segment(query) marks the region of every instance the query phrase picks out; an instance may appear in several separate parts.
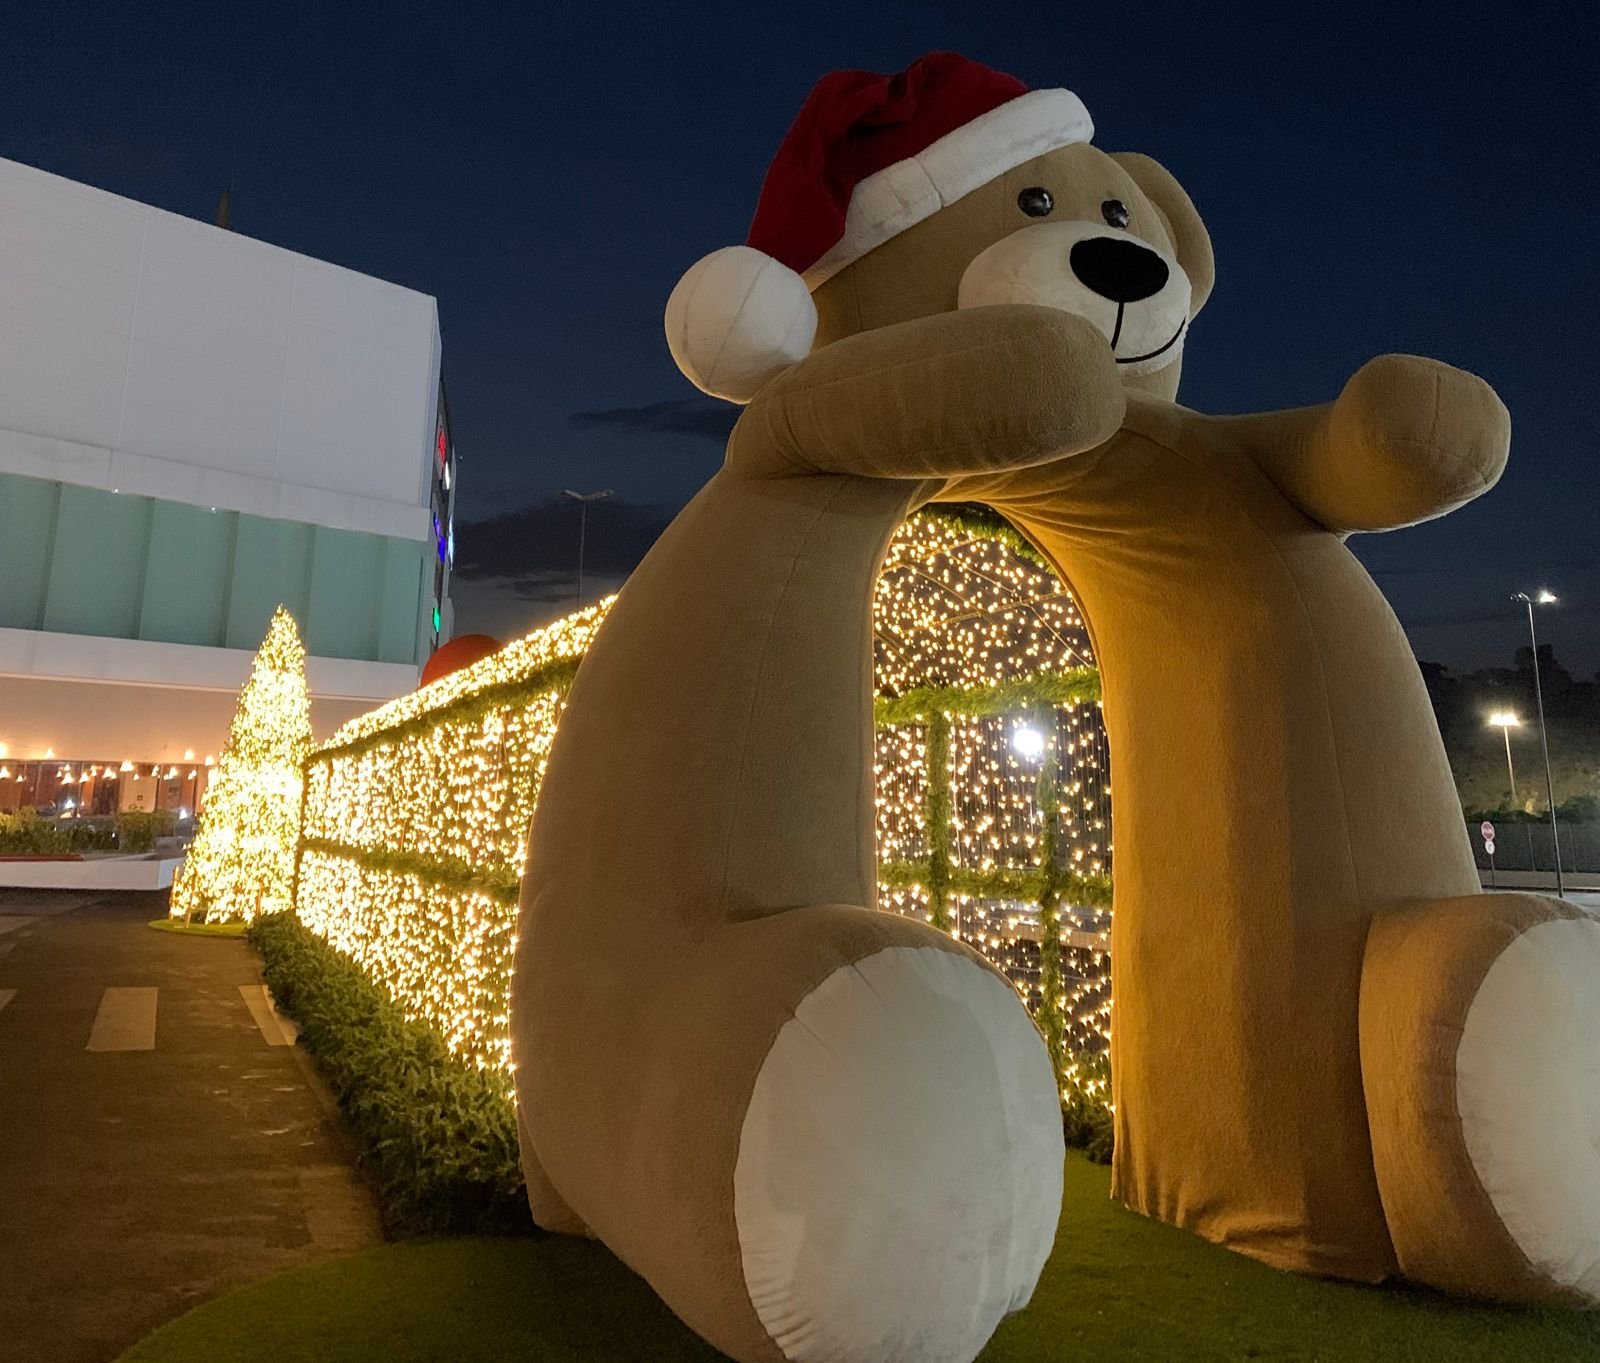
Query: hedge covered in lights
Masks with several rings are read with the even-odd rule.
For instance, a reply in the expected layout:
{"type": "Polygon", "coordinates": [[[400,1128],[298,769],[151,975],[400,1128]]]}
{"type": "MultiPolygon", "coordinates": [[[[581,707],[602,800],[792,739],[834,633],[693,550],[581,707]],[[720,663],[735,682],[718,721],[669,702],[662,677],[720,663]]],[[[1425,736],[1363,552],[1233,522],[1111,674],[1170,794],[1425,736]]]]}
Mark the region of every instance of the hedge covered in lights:
{"type": "MultiPolygon", "coordinates": [[[[911,518],[893,539],[875,596],[876,804],[881,909],[921,916],[981,950],[1011,978],[1033,1008],[1065,1078],[1075,1087],[1099,1090],[1109,1010],[1107,960],[1110,854],[1106,745],[1087,633],[1068,590],[1002,522],[935,510],[911,518]]],[[[352,958],[410,1014],[432,1023],[455,1053],[483,1067],[508,1066],[506,995],[527,830],[566,690],[608,605],[607,600],[514,642],[484,661],[351,721],[307,760],[294,900],[301,920],[352,958]]]]}

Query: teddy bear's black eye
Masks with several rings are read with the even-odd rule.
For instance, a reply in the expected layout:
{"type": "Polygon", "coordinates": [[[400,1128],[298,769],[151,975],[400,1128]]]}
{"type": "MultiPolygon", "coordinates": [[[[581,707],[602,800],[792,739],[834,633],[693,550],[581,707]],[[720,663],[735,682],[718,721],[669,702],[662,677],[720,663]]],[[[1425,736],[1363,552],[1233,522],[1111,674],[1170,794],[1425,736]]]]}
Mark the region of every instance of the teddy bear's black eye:
{"type": "Polygon", "coordinates": [[[1122,201],[1114,199],[1103,201],[1101,208],[1102,215],[1106,223],[1114,228],[1125,229],[1129,223],[1130,217],[1129,210],[1122,201]]]}
{"type": "Polygon", "coordinates": [[[1042,187],[1035,186],[1023,189],[1019,194],[1017,200],[1020,211],[1031,217],[1044,217],[1051,213],[1053,206],[1053,199],[1048,190],[1042,187]]]}

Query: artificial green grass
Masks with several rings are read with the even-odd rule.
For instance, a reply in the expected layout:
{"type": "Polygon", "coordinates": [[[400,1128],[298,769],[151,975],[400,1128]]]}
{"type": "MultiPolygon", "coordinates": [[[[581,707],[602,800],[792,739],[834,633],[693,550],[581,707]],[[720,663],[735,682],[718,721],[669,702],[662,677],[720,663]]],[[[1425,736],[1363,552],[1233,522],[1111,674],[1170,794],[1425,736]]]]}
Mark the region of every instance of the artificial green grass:
{"type": "Polygon", "coordinates": [[[182,935],[208,937],[243,938],[247,931],[247,925],[241,921],[230,921],[214,923],[198,922],[185,923],[180,918],[162,918],[148,922],[148,926],[154,930],[182,935]]]}
{"type": "MultiPolygon", "coordinates": [[[[1557,1311],[1525,1312],[1462,1304],[1424,1293],[1354,1287],[1283,1274],[1134,1215],[1109,1202],[1107,1171],[1074,1154],[1067,1157],[1063,1225],[1031,1307],[1000,1326],[981,1363],[1108,1363],[1237,1360],[1313,1363],[1504,1363],[1508,1360],[1600,1361],[1600,1316],[1557,1311]]],[[[124,1355],[120,1363],[283,1363],[310,1359],[322,1363],[561,1363],[708,1363],[721,1357],[675,1320],[642,1282],[597,1244],[558,1237],[513,1239],[466,1238],[410,1241],[281,1275],[209,1303],[159,1331],[124,1355]]]]}

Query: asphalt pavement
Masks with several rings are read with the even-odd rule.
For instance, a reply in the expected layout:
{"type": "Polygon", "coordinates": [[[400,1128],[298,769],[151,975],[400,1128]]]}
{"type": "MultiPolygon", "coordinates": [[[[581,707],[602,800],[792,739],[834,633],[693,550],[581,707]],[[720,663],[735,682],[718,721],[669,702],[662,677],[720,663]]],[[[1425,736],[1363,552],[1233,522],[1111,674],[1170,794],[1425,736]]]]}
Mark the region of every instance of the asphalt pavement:
{"type": "Polygon", "coordinates": [[[367,1247],[380,1239],[376,1209],[348,1154],[328,1098],[261,985],[258,959],[242,940],[174,936],[145,926],[164,912],[164,895],[94,895],[0,890],[0,1358],[7,1363],[106,1363],[156,1326],[226,1289],[300,1264],[367,1247]]]}

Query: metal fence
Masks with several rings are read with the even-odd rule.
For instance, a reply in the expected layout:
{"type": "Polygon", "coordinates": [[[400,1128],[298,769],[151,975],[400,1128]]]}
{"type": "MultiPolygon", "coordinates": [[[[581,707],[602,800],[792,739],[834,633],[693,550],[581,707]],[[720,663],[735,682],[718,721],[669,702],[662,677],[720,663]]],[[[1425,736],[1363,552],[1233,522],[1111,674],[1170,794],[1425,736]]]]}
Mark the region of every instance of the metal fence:
{"type": "MultiPolygon", "coordinates": [[[[1502,823],[1495,825],[1495,855],[1490,860],[1479,823],[1469,822],[1467,827],[1476,864],[1481,871],[1530,872],[1554,872],[1556,865],[1553,844],[1555,840],[1549,823],[1502,823]]],[[[1565,872],[1600,872],[1600,823],[1559,823],[1561,869],[1565,872]]]]}

